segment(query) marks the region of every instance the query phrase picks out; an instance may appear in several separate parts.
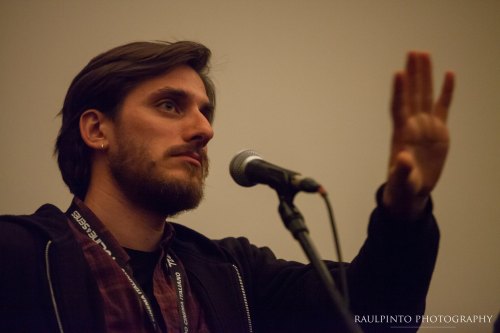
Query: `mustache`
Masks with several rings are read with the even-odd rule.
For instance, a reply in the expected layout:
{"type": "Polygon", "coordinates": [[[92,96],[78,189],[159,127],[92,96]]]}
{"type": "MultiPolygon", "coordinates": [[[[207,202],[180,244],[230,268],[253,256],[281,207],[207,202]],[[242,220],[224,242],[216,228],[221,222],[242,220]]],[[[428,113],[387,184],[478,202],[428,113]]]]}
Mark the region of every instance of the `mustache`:
{"type": "Polygon", "coordinates": [[[171,147],[165,152],[164,157],[168,158],[172,156],[187,155],[194,156],[199,160],[206,175],[208,172],[209,160],[208,155],[205,148],[201,146],[200,147],[199,143],[193,142],[195,143],[189,143],[175,146],[171,147]]]}
{"type": "Polygon", "coordinates": [[[171,147],[166,151],[165,156],[165,157],[172,156],[184,155],[189,154],[197,156],[199,156],[202,161],[204,160],[208,160],[208,157],[206,152],[203,148],[195,144],[182,144],[184,145],[179,145],[171,147]]]}

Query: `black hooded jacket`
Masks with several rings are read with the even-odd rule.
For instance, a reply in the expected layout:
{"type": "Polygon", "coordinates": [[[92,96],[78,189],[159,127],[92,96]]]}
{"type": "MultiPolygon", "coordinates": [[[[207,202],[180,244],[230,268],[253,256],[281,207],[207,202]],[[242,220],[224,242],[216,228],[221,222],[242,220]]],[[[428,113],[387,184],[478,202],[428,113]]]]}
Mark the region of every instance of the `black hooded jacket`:
{"type": "MultiPolygon", "coordinates": [[[[310,265],[277,259],[268,248],[259,248],[251,244],[244,238],[231,238],[212,240],[186,227],[175,224],[175,238],[171,249],[183,263],[192,289],[204,310],[211,333],[273,332],[345,332],[338,315],[310,265]]],[[[99,291],[81,250],[68,226],[64,213],[52,205],[44,205],[31,216],[0,216],[0,332],[104,332],[104,322],[99,291]]],[[[380,322],[381,316],[407,315],[414,319],[424,312],[426,297],[437,254],[439,233],[430,203],[421,219],[412,223],[390,220],[380,205],[372,213],[368,230],[368,237],[356,258],[348,265],[347,273],[352,313],[366,332],[396,332],[391,326],[419,326],[414,322],[380,322]]],[[[328,266],[338,282],[338,264],[329,261],[328,266]]],[[[407,329],[403,332],[415,332],[417,328],[407,329]]]]}

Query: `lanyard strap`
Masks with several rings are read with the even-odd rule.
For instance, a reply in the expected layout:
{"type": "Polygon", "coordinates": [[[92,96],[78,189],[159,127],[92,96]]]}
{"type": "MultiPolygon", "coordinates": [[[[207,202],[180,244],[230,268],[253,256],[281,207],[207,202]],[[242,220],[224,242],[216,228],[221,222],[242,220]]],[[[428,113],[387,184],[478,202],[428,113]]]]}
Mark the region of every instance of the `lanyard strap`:
{"type": "Polygon", "coordinates": [[[184,291],[183,276],[176,262],[168,252],[166,258],[166,264],[170,272],[170,276],[172,283],[175,287],[176,293],[177,294],[178,312],[180,316],[181,321],[180,325],[183,333],[188,333],[189,329],[188,316],[187,316],[185,295],[184,291]]]}
{"type": "MultiPolygon", "coordinates": [[[[135,280],[127,271],[124,266],[126,264],[120,262],[107,246],[102,237],[87,221],[82,215],[75,202],[73,202],[67,213],[71,221],[82,229],[87,236],[93,241],[102,247],[102,248],[119,266],[121,270],[129,282],[132,288],[144,306],[145,310],[155,331],[160,330],[150,302],[146,295],[135,280]]],[[[181,321],[180,324],[183,333],[188,333],[189,329],[188,318],[186,309],[184,287],[184,277],[173,254],[167,253],[165,257],[165,265],[169,274],[172,283],[176,291],[177,296],[178,310],[181,321]]]]}

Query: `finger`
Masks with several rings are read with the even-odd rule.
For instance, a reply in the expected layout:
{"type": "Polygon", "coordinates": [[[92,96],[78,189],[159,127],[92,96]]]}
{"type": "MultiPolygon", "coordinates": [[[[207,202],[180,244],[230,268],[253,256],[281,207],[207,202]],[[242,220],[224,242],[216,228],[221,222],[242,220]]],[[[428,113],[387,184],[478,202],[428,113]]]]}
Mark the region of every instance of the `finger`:
{"type": "Polygon", "coordinates": [[[414,114],[418,108],[416,95],[417,96],[418,85],[417,80],[417,52],[409,52],[407,59],[406,71],[407,75],[407,91],[408,101],[407,99],[409,113],[414,114]]]}
{"type": "Polygon", "coordinates": [[[410,176],[414,168],[414,163],[413,158],[408,151],[401,151],[395,156],[393,165],[391,169],[388,185],[389,185],[392,193],[397,196],[404,196],[411,189],[410,182],[410,176]]]}
{"type": "Polygon", "coordinates": [[[410,157],[409,157],[407,152],[402,152],[397,156],[394,168],[393,176],[394,184],[396,184],[401,188],[407,188],[408,179],[413,167],[412,162],[410,157]]]}
{"type": "Polygon", "coordinates": [[[435,111],[436,116],[446,123],[448,117],[449,109],[452,99],[455,83],[455,78],[454,73],[448,71],[445,75],[444,81],[442,87],[440,96],[436,104],[435,111]]]}
{"type": "Polygon", "coordinates": [[[430,57],[429,53],[422,53],[419,58],[420,59],[419,64],[420,64],[418,73],[419,77],[418,81],[420,86],[419,91],[421,95],[416,98],[419,98],[421,102],[422,111],[428,113],[432,112],[434,100],[433,99],[432,69],[430,57]]]}
{"type": "Polygon", "coordinates": [[[407,117],[407,111],[405,105],[405,90],[406,78],[405,73],[399,72],[395,74],[393,82],[393,92],[391,106],[391,112],[393,123],[394,128],[398,128],[402,127],[407,117]]]}

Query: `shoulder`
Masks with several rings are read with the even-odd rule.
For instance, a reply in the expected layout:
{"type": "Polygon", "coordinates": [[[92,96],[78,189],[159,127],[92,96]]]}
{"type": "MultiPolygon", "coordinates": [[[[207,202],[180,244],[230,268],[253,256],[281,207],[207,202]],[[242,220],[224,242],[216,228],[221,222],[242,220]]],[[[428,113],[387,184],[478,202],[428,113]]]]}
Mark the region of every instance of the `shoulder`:
{"type": "Polygon", "coordinates": [[[278,261],[281,262],[268,247],[260,247],[253,244],[245,237],[228,237],[220,239],[211,239],[196,231],[185,226],[174,223],[175,234],[174,249],[177,253],[179,251],[211,261],[224,261],[240,265],[251,266],[258,266],[278,261]]]}
{"type": "Polygon", "coordinates": [[[33,249],[48,240],[56,238],[67,229],[65,221],[65,215],[56,207],[49,204],[41,206],[35,213],[28,215],[0,215],[0,246],[1,252],[7,253],[12,252],[14,248],[17,251],[33,249]]]}
{"type": "Polygon", "coordinates": [[[39,289],[43,276],[46,247],[52,237],[51,226],[53,220],[50,216],[58,216],[58,210],[54,206],[46,205],[41,207],[34,213],[30,215],[6,215],[0,216],[0,267],[10,267],[0,273],[0,289],[3,295],[9,295],[9,299],[15,299],[14,290],[19,293],[21,298],[25,299],[27,293],[32,292],[39,289]],[[19,291],[18,288],[14,288],[13,285],[24,285],[23,291],[19,291]]]}
{"type": "Polygon", "coordinates": [[[175,251],[179,251],[196,256],[202,256],[205,258],[215,260],[227,259],[228,254],[235,251],[234,249],[242,246],[246,243],[243,239],[233,238],[226,238],[222,240],[217,240],[211,239],[200,233],[186,226],[172,222],[175,232],[175,236],[173,244],[175,251]]]}

